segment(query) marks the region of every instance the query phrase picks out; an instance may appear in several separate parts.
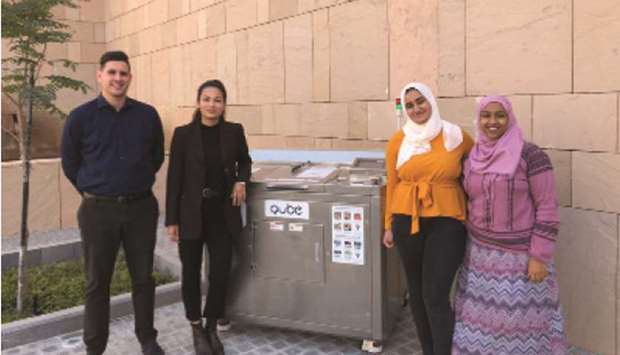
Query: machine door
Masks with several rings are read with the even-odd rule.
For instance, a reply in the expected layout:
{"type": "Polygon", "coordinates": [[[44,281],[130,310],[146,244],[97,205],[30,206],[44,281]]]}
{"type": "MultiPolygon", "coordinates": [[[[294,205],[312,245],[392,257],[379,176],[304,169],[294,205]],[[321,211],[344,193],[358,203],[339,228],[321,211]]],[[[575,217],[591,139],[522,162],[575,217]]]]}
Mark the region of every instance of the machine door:
{"type": "Polygon", "coordinates": [[[310,223],[273,220],[271,221],[256,221],[254,239],[254,258],[255,276],[262,278],[273,278],[291,281],[318,283],[325,283],[324,254],[324,230],[323,225],[310,223]]]}

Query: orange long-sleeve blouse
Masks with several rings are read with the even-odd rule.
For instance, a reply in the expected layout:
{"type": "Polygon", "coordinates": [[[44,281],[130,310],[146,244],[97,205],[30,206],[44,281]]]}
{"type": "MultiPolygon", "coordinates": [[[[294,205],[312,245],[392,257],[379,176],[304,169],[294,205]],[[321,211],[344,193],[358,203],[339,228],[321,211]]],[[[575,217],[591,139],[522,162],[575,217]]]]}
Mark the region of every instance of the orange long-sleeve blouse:
{"type": "Polygon", "coordinates": [[[473,139],[463,130],[463,142],[456,148],[449,152],[445,149],[444,144],[443,134],[440,134],[431,141],[431,151],[427,153],[413,156],[397,170],[396,165],[399,149],[405,134],[400,129],[389,141],[386,150],[386,161],[387,179],[385,209],[385,230],[391,229],[392,215],[397,214],[412,215],[411,234],[416,234],[419,230],[419,217],[434,217],[438,216],[449,217],[464,221],[466,217],[466,202],[465,195],[460,183],[463,157],[470,151],[473,145],[473,139]]]}

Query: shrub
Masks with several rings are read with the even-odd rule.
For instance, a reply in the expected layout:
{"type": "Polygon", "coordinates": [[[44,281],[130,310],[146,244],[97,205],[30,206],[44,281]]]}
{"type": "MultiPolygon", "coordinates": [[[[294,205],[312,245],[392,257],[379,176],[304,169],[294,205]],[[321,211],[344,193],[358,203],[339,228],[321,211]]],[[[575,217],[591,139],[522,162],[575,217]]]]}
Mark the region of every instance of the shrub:
{"type": "MultiPolygon", "coordinates": [[[[31,289],[25,303],[24,311],[21,315],[16,313],[16,289],[17,269],[13,268],[2,272],[2,323],[5,323],[32,316],[49,313],[83,304],[85,289],[84,263],[83,259],[57,263],[53,264],[36,266],[27,270],[31,289]]],[[[123,253],[120,252],[116,264],[110,290],[112,296],[131,291],[131,280],[123,253]]],[[[154,271],[155,285],[159,285],[175,281],[173,277],[154,271]]]]}

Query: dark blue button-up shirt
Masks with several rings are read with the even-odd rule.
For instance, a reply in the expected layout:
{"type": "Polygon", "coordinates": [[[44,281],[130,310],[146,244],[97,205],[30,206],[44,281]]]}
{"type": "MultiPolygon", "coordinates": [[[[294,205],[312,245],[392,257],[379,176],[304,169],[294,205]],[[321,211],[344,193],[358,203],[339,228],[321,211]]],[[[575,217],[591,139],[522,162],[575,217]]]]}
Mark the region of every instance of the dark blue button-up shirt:
{"type": "Polygon", "coordinates": [[[118,112],[101,96],[76,108],[69,115],[64,128],[61,149],[62,165],[64,173],[80,193],[87,192],[97,195],[116,196],[131,194],[150,190],[155,180],[155,174],[162,165],[164,157],[163,144],[164,140],[161,120],[155,108],[144,103],[128,98],[124,106],[118,112]]]}

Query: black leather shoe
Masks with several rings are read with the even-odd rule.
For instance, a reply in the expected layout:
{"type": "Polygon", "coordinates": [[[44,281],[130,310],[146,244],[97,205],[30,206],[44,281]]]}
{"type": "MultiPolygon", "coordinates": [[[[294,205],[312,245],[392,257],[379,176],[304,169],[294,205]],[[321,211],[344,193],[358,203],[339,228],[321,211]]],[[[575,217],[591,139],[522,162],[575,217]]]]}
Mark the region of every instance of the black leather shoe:
{"type": "Polygon", "coordinates": [[[211,324],[208,324],[205,330],[207,334],[214,355],[225,355],[224,348],[223,344],[219,338],[217,330],[217,323],[215,322],[211,324]]]}
{"type": "Polygon", "coordinates": [[[142,353],[145,355],[165,355],[165,353],[156,340],[152,340],[143,344],[142,345],[142,353]]]}
{"type": "Polygon", "coordinates": [[[207,334],[200,323],[195,325],[193,323],[191,326],[192,330],[193,342],[196,355],[212,355],[214,354],[211,347],[207,334]]]}

